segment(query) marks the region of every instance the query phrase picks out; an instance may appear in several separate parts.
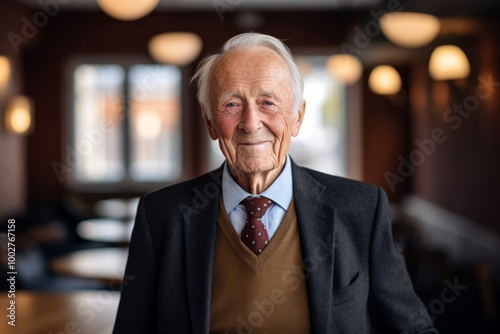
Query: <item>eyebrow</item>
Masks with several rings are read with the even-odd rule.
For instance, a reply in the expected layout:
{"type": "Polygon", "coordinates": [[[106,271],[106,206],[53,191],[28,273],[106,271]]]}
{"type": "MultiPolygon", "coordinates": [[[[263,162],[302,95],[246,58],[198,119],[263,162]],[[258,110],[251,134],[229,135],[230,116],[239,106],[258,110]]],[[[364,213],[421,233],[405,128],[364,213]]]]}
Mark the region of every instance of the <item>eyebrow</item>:
{"type": "Polygon", "coordinates": [[[258,92],[258,96],[268,96],[272,97],[276,95],[272,93],[274,92],[261,88],[260,88],[258,92]]]}
{"type": "MultiPolygon", "coordinates": [[[[271,90],[270,90],[263,88],[259,88],[258,92],[257,93],[257,97],[261,97],[265,96],[270,97],[278,101],[279,102],[281,102],[281,98],[271,90]]],[[[239,93],[236,91],[231,91],[226,94],[222,95],[218,100],[220,102],[225,101],[229,99],[235,97],[244,100],[243,96],[239,93]]]]}
{"type": "Polygon", "coordinates": [[[274,93],[272,90],[268,90],[266,89],[260,88],[258,92],[258,95],[259,97],[266,96],[270,97],[274,99],[279,102],[282,100],[279,95],[274,93]]]}
{"type": "Polygon", "coordinates": [[[222,102],[234,97],[240,98],[241,100],[241,95],[236,92],[233,91],[226,94],[225,94],[218,99],[219,102],[222,102]]]}

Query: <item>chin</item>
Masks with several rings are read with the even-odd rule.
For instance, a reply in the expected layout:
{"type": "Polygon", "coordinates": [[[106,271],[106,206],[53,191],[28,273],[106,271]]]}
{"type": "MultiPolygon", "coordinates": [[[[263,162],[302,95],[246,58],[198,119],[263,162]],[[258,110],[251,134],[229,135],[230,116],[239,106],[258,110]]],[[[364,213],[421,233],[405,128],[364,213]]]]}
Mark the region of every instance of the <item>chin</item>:
{"type": "Polygon", "coordinates": [[[251,159],[246,159],[241,161],[237,163],[236,170],[241,172],[253,174],[267,172],[271,171],[279,167],[276,161],[259,158],[255,158],[251,159]]]}

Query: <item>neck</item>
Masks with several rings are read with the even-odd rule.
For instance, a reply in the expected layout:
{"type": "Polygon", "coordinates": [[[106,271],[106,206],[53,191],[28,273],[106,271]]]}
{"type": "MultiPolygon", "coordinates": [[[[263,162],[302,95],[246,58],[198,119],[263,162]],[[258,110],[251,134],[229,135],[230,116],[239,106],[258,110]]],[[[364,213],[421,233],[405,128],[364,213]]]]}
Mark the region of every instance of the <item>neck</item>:
{"type": "Polygon", "coordinates": [[[277,179],[283,169],[283,165],[281,168],[276,168],[270,171],[263,172],[259,173],[243,173],[234,171],[230,166],[229,168],[230,172],[236,183],[246,191],[252,194],[258,194],[269,188],[272,183],[277,179]]]}

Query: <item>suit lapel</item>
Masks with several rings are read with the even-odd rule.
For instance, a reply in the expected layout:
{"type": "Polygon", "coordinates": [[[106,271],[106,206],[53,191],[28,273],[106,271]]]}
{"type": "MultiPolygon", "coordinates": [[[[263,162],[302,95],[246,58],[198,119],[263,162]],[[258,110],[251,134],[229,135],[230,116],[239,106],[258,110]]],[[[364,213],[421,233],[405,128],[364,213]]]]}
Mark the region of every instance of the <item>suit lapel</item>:
{"type": "Polygon", "coordinates": [[[189,306],[192,332],[197,333],[208,333],[210,328],[210,308],[212,275],[217,223],[218,213],[220,200],[222,169],[220,168],[207,175],[211,179],[200,182],[197,188],[192,188],[195,195],[193,202],[194,211],[185,211],[184,216],[185,225],[184,242],[186,257],[186,269],[188,304],[189,306]],[[212,189],[218,189],[218,193],[214,194],[212,189]]]}
{"type": "Polygon", "coordinates": [[[306,276],[311,320],[312,332],[321,332],[321,328],[329,328],[329,316],[332,304],[332,299],[334,260],[334,224],[335,210],[333,206],[322,199],[322,193],[325,187],[312,178],[305,170],[292,163],[292,168],[294,188],[294,196],[304,261],[303,265],[306,276]]]}

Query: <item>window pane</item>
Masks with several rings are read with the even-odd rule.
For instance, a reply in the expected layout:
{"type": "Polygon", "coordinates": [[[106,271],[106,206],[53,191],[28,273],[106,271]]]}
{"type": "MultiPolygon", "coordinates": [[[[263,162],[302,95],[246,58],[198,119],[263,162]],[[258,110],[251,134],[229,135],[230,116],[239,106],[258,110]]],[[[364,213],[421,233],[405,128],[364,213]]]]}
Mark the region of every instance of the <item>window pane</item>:
{"type": "Polygon", "coordinates": [[[73,101],[74,105],[72,149],[71,155],[75,158],[75,175],[78,180],[84,182],[100,182],[117,181],[123,179],[125,172],[121,146],[122,138],[123,98],[124,70],[118,65],[100,65],[82,64],[75,69],[73,78],[74,96],[73,101]]]}
{"type": "Polygon", "coordinates": [[[321,56],[301,56],[296,60],[302,73],[304,82],[304,98],[306,102],[306,112],[298,137],[293,137],[290,152],[296,163],[327,173],[346,177],[346,109],[346,91],[344,86],[329,75],[325,65],[327,57],[321,56]]]}
{"type": "Polygon", "coordinates": [[[131,137],[131,177],[138,181],[155,181],[175,178],[181,173],[181,153],[180,108],[180,82],[181,78],[180,71],[177,67],[165,65],[137,65],[130,68],[129,76],[129,85],[131,137]]]}

